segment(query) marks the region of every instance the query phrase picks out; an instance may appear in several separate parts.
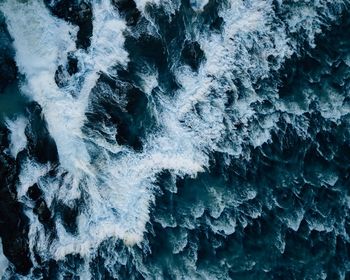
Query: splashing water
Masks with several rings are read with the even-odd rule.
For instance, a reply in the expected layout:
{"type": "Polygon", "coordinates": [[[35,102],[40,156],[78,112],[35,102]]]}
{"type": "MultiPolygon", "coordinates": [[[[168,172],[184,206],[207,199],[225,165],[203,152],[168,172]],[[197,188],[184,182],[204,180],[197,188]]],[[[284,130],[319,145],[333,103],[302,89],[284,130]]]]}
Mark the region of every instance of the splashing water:
{"type": "MultiPolygon", "coordinates": [[[[345,1],[301,1],[295,4],[284,1],[135,1],[132,9],[139,17],[133,25],[126,18],[127,10],[122,10],[118,1],[100,0],[87,2],[86,6],[91,8],[93,29],[89,47],[85,49],[76,47],[78,27],[54,15],[50,11],[55,2],[7,0],[0,4],[16,52],[15,60],[20,73],[25,76],[20,88],[23,94],[40,106],[40,116],[57,149],[57,160],[41,162],[29,152],[21,161],[17,185],[17,198],[25,207],[25,213],[29,219],[29,245],[33,267],[42,267],[50,260],[66,262],[69,256],[78,256],[84,259],[84,265],[75,271],[82,279],[98,279],[92,263],[96,256],[100,256],[111,277],[120,279],[118,264],[135,269],[146,279],[167,279],[166,273],[156,265],[145,264],[139,254],[149,254],[148,244],[155,222],[166,228],[178,228],[180,238],[169,237],[175,244],[173,254],[177,255],[189,249],[184,271],[174,269],[170,277],[176,279],[219,279],[215,271],[207,271],[196,264],[199,256],[194,253],[199,245],[192,240],[190,231],[201,227],[195,221],[170,222],[165,218],[157,218],[157,196],[166,188],[160,182],[165,174],[170,174],[170,193],[177,193],[177,180],[195,180],[210,173],[215,155],[224,155],[221,164],[229,168],[234,160],[253,161],[257,150],[277,141],[273,137],[276,131],[282,131],[281,122],[292,125],[298,138],[307,139],[311,133],[311,121],[303,119],[316,99],[321,117],[340,126],[347,124],[350,107],[344,105],[347,97],[334,92],[322,98],[305,89],[305,103],[286,99],[281,96],[279,73],[285,71],[285,64],[302,55],[301,49],[311,50],[317,47],[316,40],[326,26],[338,21],[349,3],[345,1]],[[39,207],[28,196],[34,185],[40,194],[39,207]],[[73,221],[68,227],[63,208],[72,210],[73,221]],[[76,63],[76,71],[67,70],[73,56],[76,63]],[[189,56],[185,60],[187,45],[189,56]]],[[[257,199],[257,192],[248,190],[245,198],[237,199],[230,193],[221,192],[223,181],[230,176],[227,170],[213,188],[208,178],[203,189],[208,189],[208,197],[189,210],[194,220],[202,218],[208,212],[210,217],[205,222],[216,235],[232,236],[240,226],[244,228],[249,224],[242,215],[236,221],[226,211],[257,199]],[[205,205],[205,200],[214,201],[213,205],[205,205]]],[[[16,160],[31,144],[30,120],[32,111],[25,116],[7,120],[6,125],[10,133],[10,155],[16,160]]],[[[297,232],[306,212],[302,209],[286,221],[288,227],[297,232]]],[[[262,216],[262,205],[248,211],[250,219],[255,220],[262,216]]],[[[321,180],[335,186],[339,177],[333,174],[321,180]]],[[[37,277],[33,268],[29,277],[37,277]]],[[[284,246],[281,241],[278,249],[283,251],[284,246]]],[[[66,268],[62,263],[61,277],[66,268]]],[[[227,271],[223,279],[231,277],[227,271]]]]}

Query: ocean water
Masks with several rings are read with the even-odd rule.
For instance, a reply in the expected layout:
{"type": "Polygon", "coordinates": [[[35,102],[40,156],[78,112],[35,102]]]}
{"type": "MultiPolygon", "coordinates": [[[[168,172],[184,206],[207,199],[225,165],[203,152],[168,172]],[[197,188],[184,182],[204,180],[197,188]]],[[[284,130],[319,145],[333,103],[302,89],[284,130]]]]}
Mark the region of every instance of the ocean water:
{"type": "Polygon", "coordinates": [[[0,276],[5,279],[348,279],[350,275],[350,39],[350,4],[347,0],[32,0],[0,0],[0,221],[0,276]]]}

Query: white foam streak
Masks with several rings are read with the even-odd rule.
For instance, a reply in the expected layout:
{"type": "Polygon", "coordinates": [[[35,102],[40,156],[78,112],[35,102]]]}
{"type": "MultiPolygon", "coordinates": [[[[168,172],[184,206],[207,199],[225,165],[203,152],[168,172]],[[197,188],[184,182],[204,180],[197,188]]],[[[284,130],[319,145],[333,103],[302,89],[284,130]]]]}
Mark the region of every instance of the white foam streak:
{"type": "Polygon", "coordinates": [[[162,0],[134,0],[136,4],[138,10],[145,12],[145,8],[147,4],[160,5],[161,1],[162,0]]]}
{"type": "MultiPolygon", "coordinates": [[[[107,0],[93,1],[93,34],[90,48],[86,51],[75,49],[76,27],[51,16],[42,3],[34,0],[23,3],[8,0],[2,6],[16,50],[16,60],[20,70],[27,78],[26,94],[41,105],[51,136],[55,139],[61,165],[58,176],[62,178],[61,184],[54,180],[44,180],[44,172],[48,167],[37,166],[29,162],[20,177],[19,195],[23,197],[29,186],[37,181],[45,193],[45,199],[49,207],[55,198],[69,205],[75,199],[84,198],[85,207],[78,218],[78,235],[72,235],[65,230],[60,220],[55,220],[58,238],[47,251],[47,239],[40,224],[33,215],[30,236],[34,245],[35,235],[39,234],[38,246],[44,255],[48,250],[51,258],[61,259],[70,253],[78,253],[87,256],[104,240],[110,237],[120,238],[130,245],[141,242],[149,216],[149,209],[154,199],[153,193],[157,174],[164,170],[171,170],[173,176],[195,175],[205,170],[209,162],[208,152],[222,151],[239,156],[244,142],[256,147],[269,140],[270,134],[278,119],[275,115],[268,116],[262,123],[253,122],[257,115],[251,104],[261,100],[252,87],[253,82],[268,76],[271,70],[266,58],[271,54],[280,64],[294,52],[296,46],[287,38],[285,26],[272,26],[270,1],[254,1],[248,5],[242,0],[230,0],[230,9],[220,12],[225,21],[222,34],[197,32],[199,42],[206,55],[206,60],[196,74],[186,67],[179,68],[175,73],[181,88],[171,100],[164,95],[159,101],[161,108],[158,117],[162,127],[146,139],[142,152],[134,152],[128,148],[109,143],[98,133],[91,138],[80,131],[86,121],[85,114],[89,109],[90,94],[98,94],[98,90],[91,91],[102,72],[114,77],[113,66],[117,64],[124,66],[128,63],[128,53],[123,49],[125,24],[107,0]],[[67,53],[74,50],[79,62],[79,72],[72,77],[67,87],[58,88],[54,80],[55,72],[59,65],[65,65],[67,53]],[[234,82],[238,76],[246,90],[238,99],[238,90],[234,82]],[[228,90],[235,96],[234,107],[226,108],[228,90]],[[235,122],[240,122],[244,128],[239,133],[235,128],[235,122]],[[230,141],[222,142],[223,137],[228,137],[230,141]]],[[[151,81],[141,84],[149,96],[157,85],[157,76],[150,71],[151,81]]],[[[235,229],[236,221],[230,220],[227,229],[220,224],[212,225],[230,235],[235,229]]],[[[113,138],[116,130],[102,125],[101,129],[113,138]]],[[[143,10],[149,1],[136,0],[138,8],[143,10]]],[[[202,10],[207,1],[196,2],[202,10]]],[[[156,5],[160,1],[151,1],[156,5]]]]}
{"type": "MultiPolygon", "coordinates": [[[[6,17],[9,30],[14,39],[14,45],[16,49],[16,60],[21,72],[25,74],[27,79],[27,84],[24,89],[27,95],[40,104],[47,122],[50,134],[55,139],[62,168],[70,172],[64,186],[52,185],[53,189],[61,188],[67,191],[61,195],[71,200],[80,197],[81,184],[84,184],[92,200],[93,213],[86,213],[86,217],[92,216],[92,223],[96,222],[104,214],[100,211],[112,212],[104,202],[99,191],[100,182],[95,179],[96,173],[90,164],[91,160],[86,148],[81,130],[85,119],[85,115],[91,90],[95,85],[101,72],[112,74],[110,67],[116,64],[126,65],[127,59],[127,52],[123,49],[124,39],[122,35],[125,24],[112,8],[110,2],[103,0],[93,4],[94,22],[94,33],[88,52],[80,51],[76,53],[82,69],[71,80],[68,86],[62,89],[58,88],[54,80],[55,72],[59,65],[65,65],[67,53],[75,50],[75,40],[77,28],[59,19],[52,17],[41,1],[29,1],[25,3],[10,1],[5,2],[1,7],[6,17]],[[71,95],[72,89],[75,96],[71,95]],[[80,80],[84,80],[81,85],[80,80]]],[[[30,185],[38,180],[33,163],[29,173],[25,167],[21,177],[20,195],[24,195],[30,185]],[[34,175],[35,179],[31,179],[34,175]]],[[[115,221],[114,216],[109,214],[110,224],[114,224],[114,229],[106,232],[117,234],[121,238],[126,231],[115,221]]],[[[48,200],[52,200],[52,190],[49,189],[50,185],[46,185],[44,189],[48,200]]],[[[109,236],[103,234],[97,235],[92,232],[91,236],[95,237],[96,243],[109,236]]],[[[94,227],[88,231],[94,231],[101,228],[101,222],[94,227]]],[[[81,226],[82,236],[88,223],[81,226]]],[[[62,233],[58,242],[64,242],[62,233]]],[[[70,242],[74,242],[75,237],[70,237],[70,242]]],[[[107,183],[116,184],[117,180],[113,181],[107,183]]],[[[58,191],[56,195],[62,193],[58,191]]],[[[36,231],[40,231],[39,226],[36,231]]]]}
{"type": "Polygon", "coordinates": [[[6,121],[6,125],[10,131],[10,152],[13,157],[16,158],[18,153],[24,149],[26,149],[25,148],[27,144],[27,138],[25,135],[25,129],[28,123],[27,119],[22,116],[20,116],[13,120],[7,119],[6,121]]]}
{"type": "Polygon", "coordinates": [[[28,160],[22,164],[21,168],[21,172],[19,175],[19,183],[17,189],[17,196],[20,200],[21,199],[25,196],[28,190],[28,188],[38,182],[39,178],[45,175],[50,170],[50,166],[48,165],[42,165],[28,160]]]}
{"type": "Polygon", "coordinates": [[[64,167],[71,170],[76,168],[79,161],[88,162],[88,155],[77,139],[80,135],[80,128],[84,118],[83,109],[80,103],[75,100],[69,93],[61,91],[57,86],[54,80],[55,73],[57,66],[65,62],[65,54],[75,49],[74,39],[77,29],[63,21],[52,17],[41,1],[28,1],[28,3],[22,3],[11,1],[7,1],[2,5],[2,10],[6,16],[8,27],[14,39],[14,45],[16,49],[16,60],[20,71],[26,75],[28,81],[27,86],[24,90],[27,95],[41,105],[48,124],[48,128],[51,135],[55,140],[59,152],[61,163],[64,167]]]}
{"type": "Polygon", "coordinates": [[[193,9],[198,12],[202,11],[205,6],[209,3],[209,0],[190,0],[190,3],[193,9]]]}

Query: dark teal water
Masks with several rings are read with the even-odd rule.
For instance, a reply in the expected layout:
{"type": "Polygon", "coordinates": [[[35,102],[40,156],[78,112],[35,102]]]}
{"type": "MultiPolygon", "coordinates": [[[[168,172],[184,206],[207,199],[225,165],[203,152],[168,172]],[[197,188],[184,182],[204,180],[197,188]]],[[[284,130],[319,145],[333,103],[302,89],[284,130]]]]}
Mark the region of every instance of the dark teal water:
{"type": "Polygon", "coordinates": [[[1,121],[3,121],[5,117],[10,118],[24,112],[26,106],[27,100],[20,91],[17,84],[15,83],[6,87],[0,96],[0,103],[1,121]]]}
{"type": "MultiPolygon", "coordinates": [[[[70,235],[79,238],[78,216],[85,211],[90,197],[87,193],[67,204],[55,197],[50,205],[45,196],[45,183],[57,182],[62,187],[66,174],[59,169],[60,156],[39,104],[27,100],[20,94],[18,77],[0,93],[1,191],[6,193],[20,183],[18,177],[26,161],[51,164],[49,171],[30,187],[18,205],[10,208],[10,215],[1,209],[0,222],[4,223],[9,216],[20,225],[10,228],[17,232],[14,241],[5,230],[0,230],[5,256],[11,261],[4,279],[19,279],[20,274],[32,279],[283,279],[350,279],[350,20],[348,3],[340,7],[330,2],[322,8],[315,9],[322,24],[314,42],[310,42],[309,26],[302,27],[296,32],[286,27],[300,7],[318,7],[316,1],[283,1],[261,1],[271,3],[272,10],[266,15],[274,33],[279,26],[285,26],[288,37],[295,51],[281,62],[278,54],[266,54],[260,49],[261,45],[278,44],[265,39],[265,35],[253,30],[245,39],[238,36],[230,39],[242,49],[228,71],[235,78],[231,81],[237,90],[222,90],[229,87],[210,88],[213,98],[194,105],[191,110],[206,120],[206,114],[215,113],[206,111],[205,102],[213,104],[224,96],[223,132],[217,149],[204,147],[209,162],[197,176],[180,175],[170,168],[164,168],[156,174],[154,186],[155,199],[150,208],[150,217],[141,243],[132,247],[125,245],[122,240],[112,237],[97,245],[88,257],[76,253],[68,254],[60,261],[28,241],[39,241],[39,237],[27,237],[31,222],[22,217],[23,213],[31,217],[37,217],[49,245],[59,238],[58,224],[70,235]],[[10,133],[3,123],[4,117],[12,118],[21,115],[30,121],[25,131],[28,142],[27,147],[12,160],[7,153],[10,133]],[[247,106],[255,113],[246,121],[237,113],[251,96],[258,97],[247,106]],[[260,65],[248,68],[245,59],[260,65]],[[264,138],[263,130],[268,131],[267,141],[259,141],[264,138]],[[262,75],[265,63],[269,70],[267,75],[262,75]]],[[[186,66],[194,73],[199,73],[210,55],[205,53],[197,41],[195,31],[220,35],[227,20],[221,12],[229,8],[226,2],[211,0],[202,12],[196,12],[190,2],[183,0],[170,17],[163,6],[146,5],[147,19],[133,1],[115,1],[115,8],[127,23],[124,47],[130,58],[127,67],[115,66],[115,76],[102,74],[91,93],[89,107],[82,130],[84,135],[101,135],[109,143],[126,147],[137,154],[147,151],[148,139],[156,136],[166,124],[159,122],[164,99],[174,99],[184,87],[179,81],[177,69],[186,66]],[[142,72],[146,69],[156,69],[158,84],[149,94],[142,89],[142,72]],[[103,130],[104,126],[117,127],[117,133],[112,138],[103,130]],[[150,19],[158,32],[150,33],[150,19]],[[110,98],[111,91],[115,98],[110,98]]],[[[65,1],[57,1],[61,5],[51,14],[81,26],[77,46],[82,49],[89,49],[90,12],[86,12],[83,20],[77,15],[72,16],[64,9],[72,5],[65,1]]],[[[72,61],[66,66],[70,76],[80,72],[79,65],[72,61]]],[[[11,190],[13,202],[0,200],[2,207],[15,203],[16,191],[11,190]]],[[[213,77],[212,83],[227,83],[226,78],[213,77]]],[[[193,124],[186,119],[181,124],[191,131],[193,124]]],[[[253,1],[243,1],[246,8],[254,6],[253,1]]],[[[225,69],[225,60],[217,67],[225,69]]],[[[95,151],[94,158],[100,159],[100,154],[95,151]]]]}

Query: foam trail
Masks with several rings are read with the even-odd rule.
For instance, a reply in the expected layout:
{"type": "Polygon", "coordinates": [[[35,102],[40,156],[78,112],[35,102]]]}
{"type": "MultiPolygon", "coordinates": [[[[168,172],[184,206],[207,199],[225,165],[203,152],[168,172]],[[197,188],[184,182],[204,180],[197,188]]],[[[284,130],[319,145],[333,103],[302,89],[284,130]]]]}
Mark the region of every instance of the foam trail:
{"type": "MultiPolygon", "coordinates": [[[[156,174],[163,170],[170,170],[176,175],[188,174],[194,176],[208,165],[209,157],[205,151],[220,150],[219,142],[225,131],[223,120],[226,116],[225,108],[226,96],[219,93],[229,89],[235,90],[234,77],[229,74],[232,68],[242,71],[246,68],[250,68],[255,79],[269,75],[270,69],[264,58],[269,55],[274,55],[281,63],[293,53],[293,48],[289,45],[284,28],[280,27],[279,32],[273,31],[267,18],[271,10],[269,3],[262,1],[252,6],[247,8],[243,1],[234,1],[231,8],[223,14],[226,21],[223,37],[214,34],[208,38],[205,34],[199,39],[207,55],[207,61],[200,69],[198,74],[183,69],[177,73],[179,80],[183,87],[176,95],[174,99],[168,99],[164,96],[161,101],[162,109],[160,116],[160,122],[164,124],[163,128],[147,140],[143,153],[137,153],[127,150],[116,158],[110,157],[107,162],[98,170],[107,170],[102,172],[106,188],[100,188],[99,192],[105,205],[112,209],[116,209],[123,229],[129,233],[127,243],[131,238],[135,242],[141,240],[145,222],[148,220],[148,206],[153,197],[151,193],[156,174]],[[265,39],[265,43],[260,51],[261,58],[254,63],[249,60],[250,56],[245,54],[244,43],[252,44],[249,40],[251,32],[256,32],[265,39]],[[235,37],[244,39],[240,44],[236,44],[231,40],[235,37]],[[200,115],[193,109],[197,103],[202,112],[200,115]],[[242,58],[238,65],[234,58],[238,56],[242,58]],[[245,55],[248,59],[242,60],[245,55]]],[[[238,108],[236,117],[248,125],[255,113],[249,106],[260,98],[252,91],[251,96],[237,102],[238,108]]],[[[96,216],[105,217],[104,224],[109,225],[105,232],[99,231],[102,239],[118,229],[113,229],[113,219],[110,224],[108,210],[95,199],[95,206],[89,208],[93,211],[99,209],[92,217],[96,216]]],[[[276,116],[271,116],[271,120],[264,125],[265,129],[253,135],[250,131],[245,132],[251,136],[252,145],[260,145],[269,139],[268,131],[272,129],[277,121],[276,116]]],[[[253,80],[250,76],[243,76],[247,79],[253,80]]],[[[83,244],[88,244],[88,237],[83,244]]],[[[86,224],[84,220],[81,225],[86,224]]]]}
{"type": "Polygon", "coordinates": [[[27,139],[25,135],[25,129],[27,125],[28,122],[26,118],[22,117],[17,117],[16,119],[12,120],[6,120],[6,124],[11,133],[10,136],[10,152],[13,157],[16,158],[18,153],[24,149],[26,149],[25,148],[27,144],[27,139]]]}
{"type": "Polygon", "coordinates": [[[66,52],[75,50],[74,38],[77,32],[76,28],[58,19],[52,17],[41,1],[28,1],[28,3],[22,3],[15,1],[7,1],[2,5],[2,10],[6,16],[8,27],[14,39],[14,45],[16,49],[16,60],[20,71],[26,75],[27,81],[27,86],[24,91],[28,96],[40,104],[48,124],[48,128],[52,136],[55,140],[59,151],[61,164],[66,168],[71,170],[79,168],[79,162],[88,162],[88,156],[86,152],[79,143],[77,139],[80,135],[79,128],[83,120],[81,104],[67,93],[60,91],[54,80],[55,72],[59,64],[64,64],[66,52]]]}
{"type": "MultiPolygon", "coordinates": [[[[50,133],[57,145],[60,163],[57,177],[63,181],[45,178],[45,168],[29,162],[22,171],[21,178],[31,178],[28,174],[38,174],[29,182],[22,180],[19,194],[24,195],[29,185],[36,181],[44,192],[46,201],[49,206],[55,198],[69,205],[74,199],[84,198],[84,208],[78,218],[78,234],[74,235],[67,232],[59,219],[55,220],[58,239],[49,244],[42,226],[32,214],[30,234],[32,247],[36,243],[43,256],[49,251],[47,258],[63,259],[67,254],[76,253],[87,256],[104,240],[110,237],[120,238],[130,245],[141,242],[146,224],[149,220],[149,210],[154,198],[156,175],[163,170],[170,170],[174,176],[195,176],[208,166],[210,151],[223,151],[240,157],[243,145],[258,146],[269,140],[269,133],[279,118],[274,115],[268,116],[265,122],[255,127],[256,112],[251,105],[263,99],[254,91],[253,82],[270,75],[271,69],[266,57],[272,56],[276,61],[275,70],[296,51],[296,43],[287,36],[286,26],[280,25],[273,26],[269,17],[273,17],[270,1],[255,1],[248,5],[246,1],[232,0],[227,10],[219,12],[224,21],[222,34],[196,31],[196,36],[207,58],[196,73],[186,66],[174,70],[178,81],[182,86],[171,99],[165,94],[159,98],[159,121],[161,127],[146,138],[142,152],[136,152],[126,147],[108,143],[101,137],[92,138],[81,131],[86,120],[85,113],[89,111],[90,94],[106,96],[116,95],[109,87],[95,87],[101,71],[112,77],[116,75],[111,66],[127,66],[128,55],[123,46],[125,25],[108,0],[93,1],[93,34],[90,48],[86,51],[75,49],[76,27],[51,16],[42,3],[34,0],[26,3],[7,1],[2,6],[16,50],[16,60],[20,70],[27,78],[26,94],[41,105],[50,133]],[[66,87],[58,88],[54,81],[55,71],[59,65],[65,65],[68,52],[74,52],[79,61],[79,72],[72,77],[66,87]],[[239,98],[235,80],[238,76],[246,90],[243,97],[239,98]],[[226,108],[228,98],[227,91],[236,97],[234,107],[226,108]],[[243,125],[243,131],[237,131],[233,125],[239,120],[243,125]],[[229,138],[229,144],[222,143],[224,138],[229,138]]],[[[152,82],[142,85],[149,95],[156,85],[157,75],[152,75],[152,82]]],[[[116,128],[102,127],[111,137],[115,137],[116,128]]],[[[144,9],[148,1],[136,1],[137,7],[144,9]]],[[[227,232],[232,232],[233,225],[227,232]]]]}
{"type": "Polygon", "coordinates": [[[159,0],[135,0],[135,2],[137,6],[138,10],[143,11],[145,10],[146,5],[151,4],[158,5],[162,2],[159,0]]]}
{"type": "Polygon", "coordinates": [[[273,95],[266,97],[257,95],[254,88],[254,83],[270,76],[272,70],[279,69],[285,60],[297,51],[299,42],[295,39],[288,37],[287,31],[297,32],[301,29],[305,29],[308,34],[308,43],[312,45],[316,34],[318,33],[322,24],[319,18],[318,9],[324,9],[325,17],[332,19],[332,14],[328,14],[328,1],[293,12],[292,18],[297,18],[305,23],[304,28],[294,20],[287,21],[288,25],[281,24],[275,16],[269,1],[255,1],[249,4],[244,1],[234,0],[228,2],[229,6],[218,13],[224,20],[222,33],[198,33],[197,37],[206,56],[206,61],[199,69],[198,73],[193,73],[187,68],[180,68],[177,72],[177,78],[183,89],[177,93],[178,97],[175,102],[175,109],[169,105],[169,113],[165,118],[169,128],[179,129],[180,120],[189,128],[192,134],[188,139],[193,145],[201,150],[214,150],[223,151],[232,155],[241,156],[243,146],[249,144],[256,147],[270,140],[270,132],[276,125],[279,118],[279,114],[272,114],[266,117],[265,121],[257,126],[255,120],[258,112],[252,106],[255,102],[260,102],[267,98],[273,103],[277,103],[278,95],[273,95]],[[234,97],[234,107],[226,109],[227,91],[234,97]],[[246,91],[239,93],[234,81],[239,79],[246,91]],[[235,123],[240,123],[244,129],[238,131],[235,127],[235,123]],[[268,63],[268,57],[273,57],[275,62],[274,66],[268,63]],[[223,144],[220,139],[227,139],[223,144]],[[225,121],[229,128],[224,126],[225,121]]]}
{"type": "Polygon", "coordinates": [[[198,12],[202,11],[205,6],[209,3],[209,0],[190,0],[191,7],[196,11],[198,12]]]}
{"type": "MultiPolygon", "coordinates": [[[[85,146],[81,129],[85,119],[85,112],[87,108],[89,95],[97,80],[101,71],[109,73],[109,67],[117,63],[125,64],[127,60],[127,53],[122,49],[123,41],[122,31],[125,25],[112,8],[109,1],[100,1],[93,4],[94,12],[94,33],[91,46],[87,53],[82,51],[76,52],[82,69],[71,80],[68,86],[62,89],[58,88],[54,80],[55,72],[58,66],[66,63],[67,52],[75,51],[76,28],[56,18],[52,17],[41,1],[30,1],[26,3],[7,1],[0,7],[6,16],[8,27],[14,39],[14,45],[16,49],[16,60],[21,72],[25,74],[27,79],[27,84],[24,90],[28,96],[39,103],[42,107],[50,134],[55,140],[57,146],[61,167],[71,173],[66,187],[70,200],[80,196],[79,186],[83,177],[85,182],[90,180],[89,185],[91,189],[90,195],[93,196],[96,192],[97,200],[99,195],[96,186],[94,171],[90,164],[91,159],[85,146]],[[72,89],[75,94],[71,94],[72,89]]],[[[67,197],[67,191],[64,195],[66,201],[67,197]]],[[[31,173],[24,170],[24,174],[31,173]]]]}
{"type": "MultiPolygon", "coordinates": [[[[2,8],[6,16],[10,31],[14,39],[14,44],[17,50],[16,58],[21,71],[26,74],[28,85],[25,92],[41,105],[47,122],[50,133],[56,141],[61,167],[71,173],[67,176],[63,186],[58,186],[55,182],[50,185],[46,181],[40,184],[45,192],[46,200],[50,201],[56,196],[66,202],[81,196],[81,186],[89,196],[87,211],[79,216],[79,228],[82,235],[77,237],[71,236],[58,224],[59,240],[53,246],[52,252],[56,258],[63,258],[68,252],[77,252],[86,253],[107,237],[114,236],[124,239],[129,243],[135,243],[141,240],[147,218],[150,196],[147,190],[147,183],[141,182],[144,177],[140,178],[130,186],[129,177],[132,173],[138,174],[139,170],[126,172],[122,170],[117,170],[123,177],[114,175],[113,165],[118,163],[107,158],[100,162],[93,162],[87,151],[81,130],[85,117],[90,92],[95,85],[101,71],[113,75],[109,67],[118,63],[124,66],[127,61],[127,54],[122,47],[123,43],[122,31],[125,25],[112,8],[109,1],[101,1],[93,4],[94,20],[94,31],[91,46],[88,52],[80,51],[76,53],[82,68],[64,89],[58,88],[54,81],[54,75],[58,65],[65,63],[65,54],[75,50],[74,44],[75,28],[51,16],[43,5],[35,1],[24,4],[7,1],[2,8]],[[101,175],[95,173],[94,168],[101,171],[101,175]],[[135,211],[130,211],[133,206],[137,206],[135,211]],[[75,96],[69,94],[73,89],[75,96]],[[116,218],[115,211],[119,212],[116,218]],[[30,26],[28,22],[35,24],[30,26]],[[78,82],[83,79],[83,83],[78,82]]],[[[30,174],[36,174],[37,168],[35,164],[30,164],[22,170],[21,178],[31,178],[30,174]]],[[[155,171],[147,172],[148,165],[155,161],[151,159],[143,172],[143,176],[153,175],[155,171]]],[[[131,160],[132,165],[133,155],[126,159],[123,167],[127,171],[131,160]]],[[[30,184],[22,182],[21,194],[25,193],[30,184]]],[[[42,237],[42,243],[39,247],[45,250],[46,238],[42,237]]],[[[37,226],[37,231],[42,234],[42,228],[37,226]]],[[[33,220],[32,227],[39,224],[33,220]]]]}

